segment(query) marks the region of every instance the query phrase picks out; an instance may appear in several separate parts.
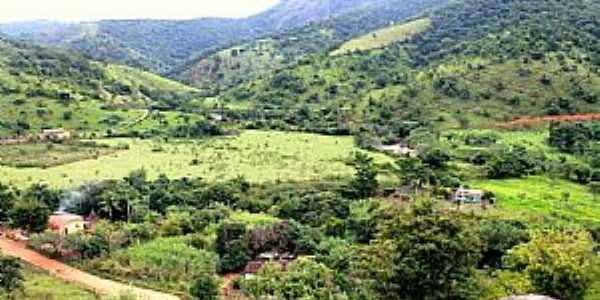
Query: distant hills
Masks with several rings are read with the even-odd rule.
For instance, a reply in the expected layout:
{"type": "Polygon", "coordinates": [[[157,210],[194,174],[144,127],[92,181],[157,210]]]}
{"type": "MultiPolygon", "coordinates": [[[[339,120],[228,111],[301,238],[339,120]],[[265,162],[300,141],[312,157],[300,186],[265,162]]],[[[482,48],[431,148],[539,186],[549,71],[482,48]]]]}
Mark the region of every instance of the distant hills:
{"type": "Polygon", "coordinates": [[[245,40],[249,41],[261,36],[303,26],[308,23],[338,16],[354,11],[359,11],[388,2],[388,0],[282,0],[279,4],[264,12],[251,17],[240,19],[207,18],[182,21],[154,20],[131,20],[121,21],[113,20],[72,24],[42,21],[7,24],[0,26],[0,31],[14,37],[54,46],[61,46],[76,50],[95,60],[120,63],[158,73],[167,73],[194,57],[213,49],[241,42],[245,40]]]}

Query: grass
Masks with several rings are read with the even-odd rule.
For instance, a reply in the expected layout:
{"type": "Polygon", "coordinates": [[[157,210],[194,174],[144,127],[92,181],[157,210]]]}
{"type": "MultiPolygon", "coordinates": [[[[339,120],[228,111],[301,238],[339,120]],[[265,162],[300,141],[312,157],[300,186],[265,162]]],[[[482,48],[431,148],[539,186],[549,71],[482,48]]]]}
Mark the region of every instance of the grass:
{"type": "Polygon", "coordinates": [[[522,179],[488,180],[473,181],[468,184],[472,187],[481,188],[495,193],[499,212],[509,214],[514,217],[538,218],[537,223],[553,223],[550,221],[557,221],[571,223],[600,223],[600,196],[596,200],[586,186],[565,181],[541,176],[534,176],[522,179]]]}
{"type": "Polygon", "coordinates": [[[382,48],[393,43],[403,41],[418,33],[419,33],[429,28],[433,24],[429,18],[423,18],[417,20],[381,29],[349,41],[345,43],[338,49],[331,53],[334,55],[341,55],[361,50],[369,50],[382,48]]]}
{"type": "Polygon", "coordinates": [[[116,151],[109,147],[92,143],[55,144],[47,143],[31,143],[33,144],[11,145],[0,145],[0,165],[17,168],[46,168],[63,165],[79,161],[91,159],[96,159],[103,155],[114,153],[116,151]]]}
{"type": "MultiPolygon", "coordinates": [[[[163,141],[124,139],[103,140],[99,142],[111,145],[127,143],[131,149],[121,151],[93,160],[86,160],[45,169],[19,169],[8,167],[0,167],[0,178],[4,178],[4,182],[23,187],[37,182],[44,182],[57,187],[72,187],[88,181],[122,178],[135,169],[145,168],[151,179],[163,173],[172,178],[185,177],[202,177],[210,181],[216,181],[234,178],[240,175],[254,183],[264,183],[282,181],[310,181],[328,178],[343,178],[353,175],[353,168],[347,165],[346,161],[354,151],[358,150],[354,145],[351,137],[334,137],[300,133],[292,133],[257,131],[245,131],[240,136],[202,140],[172,141],[167,143],[163,141]],[[198,164],[191,164],[194,159],[198,164]]],[[[392,162],[386,155],[373,153],[378,163],[392,162]]]]}
{"type": "MultiPolygon", "coordinates": [[[[25,266],[24,273],[25,277],[24,290],[23,294],[16,296],[15,300],[62,300],[66,299],[73,300],[96,300],[101,299],[92,293],[84,290],[74,285],[66,283],[47,274],[30,266],[25,266]]],[[[0,300],[9,300],[5,296],[0,296],[0,300]]]]}
{"type": "Polygon", "coordinates": [[[229,220],[236,222],[240,222],[249,225],[250,227],[263,226],[271,225],[279,222],[281,220],[270,215],[262,214],[255,214],[244,211],[235,211],[230,215],[229,220]]]}
{"type": "Polygon", "coordinates": [[[162,91],[183,92],[197,91],[196,89],[178,82],[164,78],[154,74],[122,65],[108,65],[106,68],[107,74],[109,78],[119,81],[130,86],[148,86],[162,91]]]}
{"type": "Polygon", "coordinates": [[[83,267],[94,273],[126,283],[132,283],[137,286],[150,288],[168,292],[177,292],[186,291],[195,275],[204,272],[215,272],[216,253],[195,248],[190,245],[187,237],[179,236],[177,237],[163,237],[114,252],[110,257],[85,262],[83,267]]]}

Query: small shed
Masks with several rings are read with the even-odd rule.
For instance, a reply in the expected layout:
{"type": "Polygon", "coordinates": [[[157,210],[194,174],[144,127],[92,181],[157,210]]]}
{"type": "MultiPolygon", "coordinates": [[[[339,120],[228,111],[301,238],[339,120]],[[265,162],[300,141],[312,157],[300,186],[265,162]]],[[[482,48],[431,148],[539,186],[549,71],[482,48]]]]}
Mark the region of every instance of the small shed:
{"type": "Polygon", "coordinates": [[[83,231],[86,229],[86,222],[83,217],[78,215],[65,213],[57,213],[50,216],[48,223],[48,229],[52,231],[56,232],[62,235],[67,235],[83,231]]]}
{"type": "Polygon", "coordinates": [[[484,199],[485,192],[483,190],[465,189],[461,187],[454,193],[453,200],[457,202],[468,203],[481,203],[484,199]]]}
{"type": "Polygon", "coordinates": [[[418,155],[417,151],[405,145],[401,144],[395,144],[391,145],[380,145],[375,148],[377,149],[384,152],[388,152],[397,155],[409,157],[415,157],[418,155]]]}
{"type": "Polygon", "coordinates": [[[40,141],[62,141],[67,140],[71,138],[71,133],[61,128],[57,129],[49,129],[43,130],[41,134],[38,136],[40,141]]]}

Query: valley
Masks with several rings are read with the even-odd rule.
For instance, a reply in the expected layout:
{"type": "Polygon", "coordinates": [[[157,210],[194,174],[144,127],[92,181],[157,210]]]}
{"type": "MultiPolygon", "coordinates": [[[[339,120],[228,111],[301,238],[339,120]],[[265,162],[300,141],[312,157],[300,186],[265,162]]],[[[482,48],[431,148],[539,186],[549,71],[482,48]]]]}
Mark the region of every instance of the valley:
{"type": "MultiPolygon", "coordinates": [[[[600,300],[600,0],[350,0],[283,0],[270,9],[245,19],[205,18],[190,20],[114,20],[66,23],[47,21],[0,24],[0,240],[22,245],[35,253],[104,279],[190,300],[276,299],[505,300],[512,296],[542,295],[561,300],[600,300]]],[[[0,277],[13,280],[0,284],[0,299],[97,299],[101,297],[59,281],[27,264],[0,252],[0,277]]],[[[134,295],[117,299],[143,299],[134,295]]]]}

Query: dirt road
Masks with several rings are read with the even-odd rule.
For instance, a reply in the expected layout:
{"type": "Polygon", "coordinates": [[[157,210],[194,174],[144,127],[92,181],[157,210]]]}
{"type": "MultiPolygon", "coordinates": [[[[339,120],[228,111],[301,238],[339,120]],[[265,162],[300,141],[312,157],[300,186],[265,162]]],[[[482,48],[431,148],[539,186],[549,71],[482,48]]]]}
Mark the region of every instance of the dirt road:
{"type": "Polygon", "coordinates": [[[534,117],[523,117],[504,123],[500,124],[499,123],[500,127],[510,128],[522,126],[534,125],[538,125],[546,123],[555,122],[578,122],[595,121],[600,120],[600,113],[581,113],[583,114],[561,115],[552,116],[534,117]]]}
{"type": "Polygon", "coordinates": [[[139,288],[103,279],[68,266],[58,261],[47,258],[33,251],[27,249],[19,243],[2,238],[0,238],[0,249],[2,253],[18,258],[32,265],[48,272],[56,277],[84,288],[93,291],[98,294],[111,296],[130,295],[134,296],[139,300],[181,300],[176,296],[139,288]]]}

